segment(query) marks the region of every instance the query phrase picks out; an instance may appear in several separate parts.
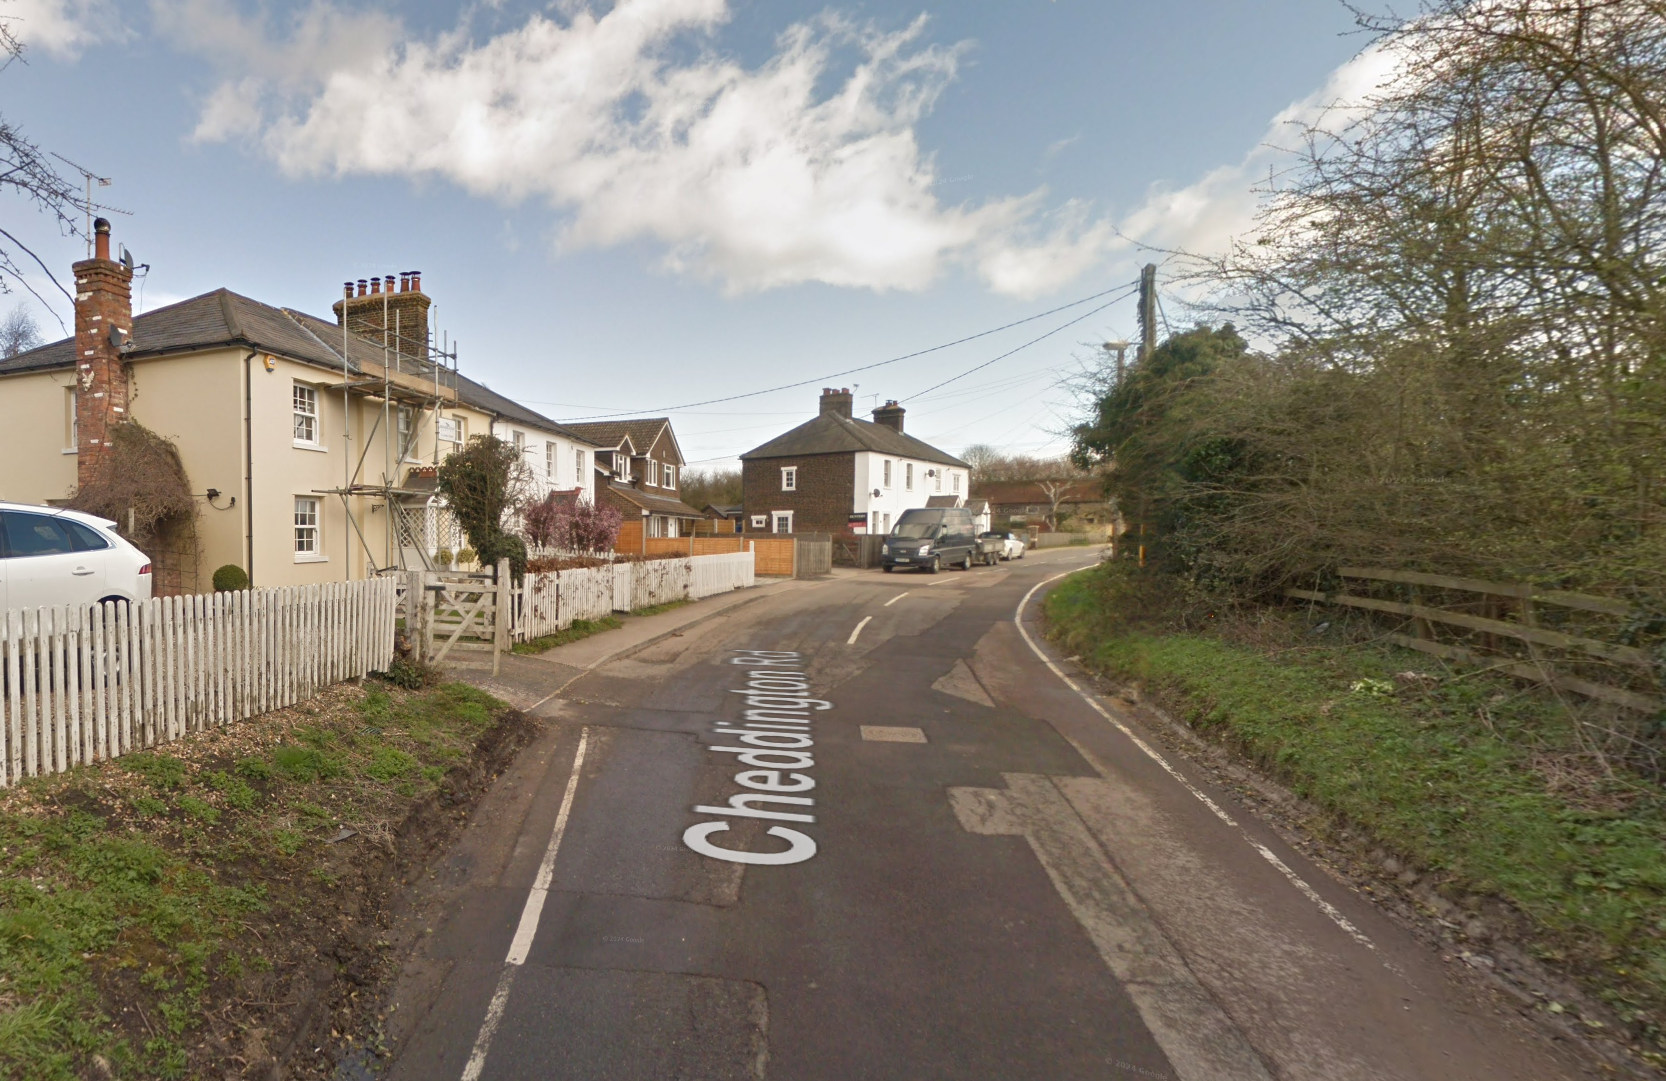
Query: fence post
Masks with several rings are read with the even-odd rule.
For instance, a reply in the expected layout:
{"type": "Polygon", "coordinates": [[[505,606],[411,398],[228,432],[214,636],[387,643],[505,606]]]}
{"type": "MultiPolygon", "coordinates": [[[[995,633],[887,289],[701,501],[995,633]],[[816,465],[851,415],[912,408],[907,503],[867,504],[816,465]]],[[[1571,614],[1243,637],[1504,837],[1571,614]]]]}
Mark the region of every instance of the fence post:
{"type": "Polygon", "coordinates": [[[499,673],[501,654],[509,648],[510,632],[510,622],[512,618],[512,582],[509,559],[503,558],[498,561],[495,569],[496,577],[496,588],[492,670],[495,678],[499,673]]]}

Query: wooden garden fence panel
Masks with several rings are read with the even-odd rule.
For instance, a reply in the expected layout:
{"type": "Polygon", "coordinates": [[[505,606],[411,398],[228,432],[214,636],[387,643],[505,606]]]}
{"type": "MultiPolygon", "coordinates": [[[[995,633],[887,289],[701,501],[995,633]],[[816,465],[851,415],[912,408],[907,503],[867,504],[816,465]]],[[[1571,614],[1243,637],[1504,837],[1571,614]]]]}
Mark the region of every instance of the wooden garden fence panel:
{"type": "Polygon", "coordinates": [[[187,734],[295,704],[331,684],[388,668],[393,660],[397,584],[391,577],[370,580],[155,599],[149,601],[6,611],[0,633],[0,782],[8,786],[25,777],[61,772],[82,764],[164,744],[187,734]]]}

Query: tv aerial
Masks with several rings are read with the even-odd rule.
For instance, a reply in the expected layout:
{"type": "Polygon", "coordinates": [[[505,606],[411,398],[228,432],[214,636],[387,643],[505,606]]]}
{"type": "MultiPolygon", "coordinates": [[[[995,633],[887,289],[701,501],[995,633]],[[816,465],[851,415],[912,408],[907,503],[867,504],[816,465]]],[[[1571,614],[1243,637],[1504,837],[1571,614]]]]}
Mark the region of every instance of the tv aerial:
{"type": "Polygon", "coordinates": [[[93,231],[92,220],[95,209],[132,217],[134,212],[112,206],[94,203],[92,193],[95,181],[99,187],[109,187],[113,182],[112,178],[100,176],[92,171],[55,152],[49,153],[83,175],[86,186],[86,194],[83,208],[86,215],[85,235],[88,248],[88,258],[93,254],[93,231]]]}

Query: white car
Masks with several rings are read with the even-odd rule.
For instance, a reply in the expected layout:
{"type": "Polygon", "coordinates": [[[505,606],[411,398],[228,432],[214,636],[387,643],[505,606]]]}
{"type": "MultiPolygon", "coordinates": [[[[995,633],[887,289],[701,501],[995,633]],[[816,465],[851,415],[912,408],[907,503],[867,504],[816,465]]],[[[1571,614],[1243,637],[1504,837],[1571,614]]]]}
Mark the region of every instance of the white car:
{"type": "Polygon", "coordinates": [[[107,600],[134,601],[147,600],[153,595],[151,559],[115,532],[115,522],[89,514],[58,508],[0,502],[0,610],[91,604],[107,600]]]}
{"type": "Polygon", "coordinates": [[[1027,548],[1026,542],[1018,533],[991,531],[980,535],[980,538],[993,538],[998,537],[1002,539],[1003,545],[999,558],[1004,561],[1016,558],[1022,559],[1027,548]]]}

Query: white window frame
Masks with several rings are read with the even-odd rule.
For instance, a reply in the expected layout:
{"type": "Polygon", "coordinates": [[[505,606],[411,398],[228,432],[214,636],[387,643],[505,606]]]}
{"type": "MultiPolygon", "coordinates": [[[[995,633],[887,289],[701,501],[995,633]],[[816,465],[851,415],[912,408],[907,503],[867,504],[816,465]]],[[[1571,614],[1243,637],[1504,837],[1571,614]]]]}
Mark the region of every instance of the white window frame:
{"type": "Polygon", "coordinates": [[[943,470],[940,468],[932,470],[934,482],[934,491],[940,493],[943,491],[943,470]]]}
{"type": "Polygon", "coordinates": [[[524,432],[517,430],[511,430],[511,443],[518,455],[525,455],[526,451],[526,437],[524,432]]]}
{"type": "Polygon", "coordinates": [[[905,490],[909,491],[913,491],[914,485],[914,466],[912,462],[904,463],[904,468],[905,490]]]}
{"type": "Polygon", "coordinates": [[[585,473],[586,467],[586,451],[582,449],[575,449],[575,481],[578,487],[584,488],[586,479],[585,473]]]}
{"type": "Polygon", "coordinates": [[[662,475],[663,487],[670,490],[677,490],[677,467],[669,463],[665,463],[662,468],[662,475]]]}
{"type": "Polygon", "coordinates": [[[882,488],[887,489],[892,489],[892,460],[887,458],[883,460],[883,467],[882,471],[883,479],[882,488]]]}
{"type": "Polygon", "coordinates": [[[791,534],[793,530],[793,520],[794,512],[790,510],[777,510],[770,513],[770,526],[771,532],[779,534],[791,534]],[[787,526],[784,530],[780,528],[783,518],[787,526]]]}
{"type": "Polygon", "coordinates": [[[320,413],[317,388],[296,382],[292,384],[292,438],[294,446],[301,449],[323,450],[320,413]],[[302,436],[303,422],[310,435],[302,436]]]}
{"type": "Polygon", "coordinates": [[[559,456],[557,443],[553,441],[545,441],[545,477],[551,484],[555,483],[557,477],[559,456]]]}
{"type": "Polygon", "coordinates": [[[648,458],[647,483],[652,486],[656,487],[660,487],[661,467],[661,463],[657,460],[648,458]]]}
{"type": "Polygon", "coordinates": [[[952,480],[952,489],[954,494],[959,494],[961,489],[961,476],[958,471],[951,472],[952,480]]]}
{"type": "Polygon", "coordinates": [[[66,388],[66,411],[65,415],[66,429],[66,445],[63,449],[64,454],[78,454],[79,435],[78,430],[78,388],[72,385],[66,388]]]}
{"type": "Polygon", "coordinates": [[[664,526],[665,518],[661,515],[651,515],[648,520],[648,536],[652,539],[657,539],[664,536],[664,526]]]}
{"type": "Polygon", "coordinates": [[[328,562],[324,549],[323,524],[323,501],[321,497],[309,495],[296,495],[294,499],[294,507],[292,517],[292,546],[295,563],[328,562]],[[310,504],[311,523],[304,524],[302,520],[303,504],[310,504]],[[310,540],[310,548],[302,548],[303,543],[310,540]]]}
{"type": "Polygon", "coordinates": [[[798,466],[781,467],[781,490],[785,492],[792,492],[797,491],[797,478],[798,466]]]}
{"type": "Polygon", "coordinates": [[[765,515],[751,515],[751,524],[753,529],[764,529],[768,528],[769,522],[769,517],[765,515]]]}

